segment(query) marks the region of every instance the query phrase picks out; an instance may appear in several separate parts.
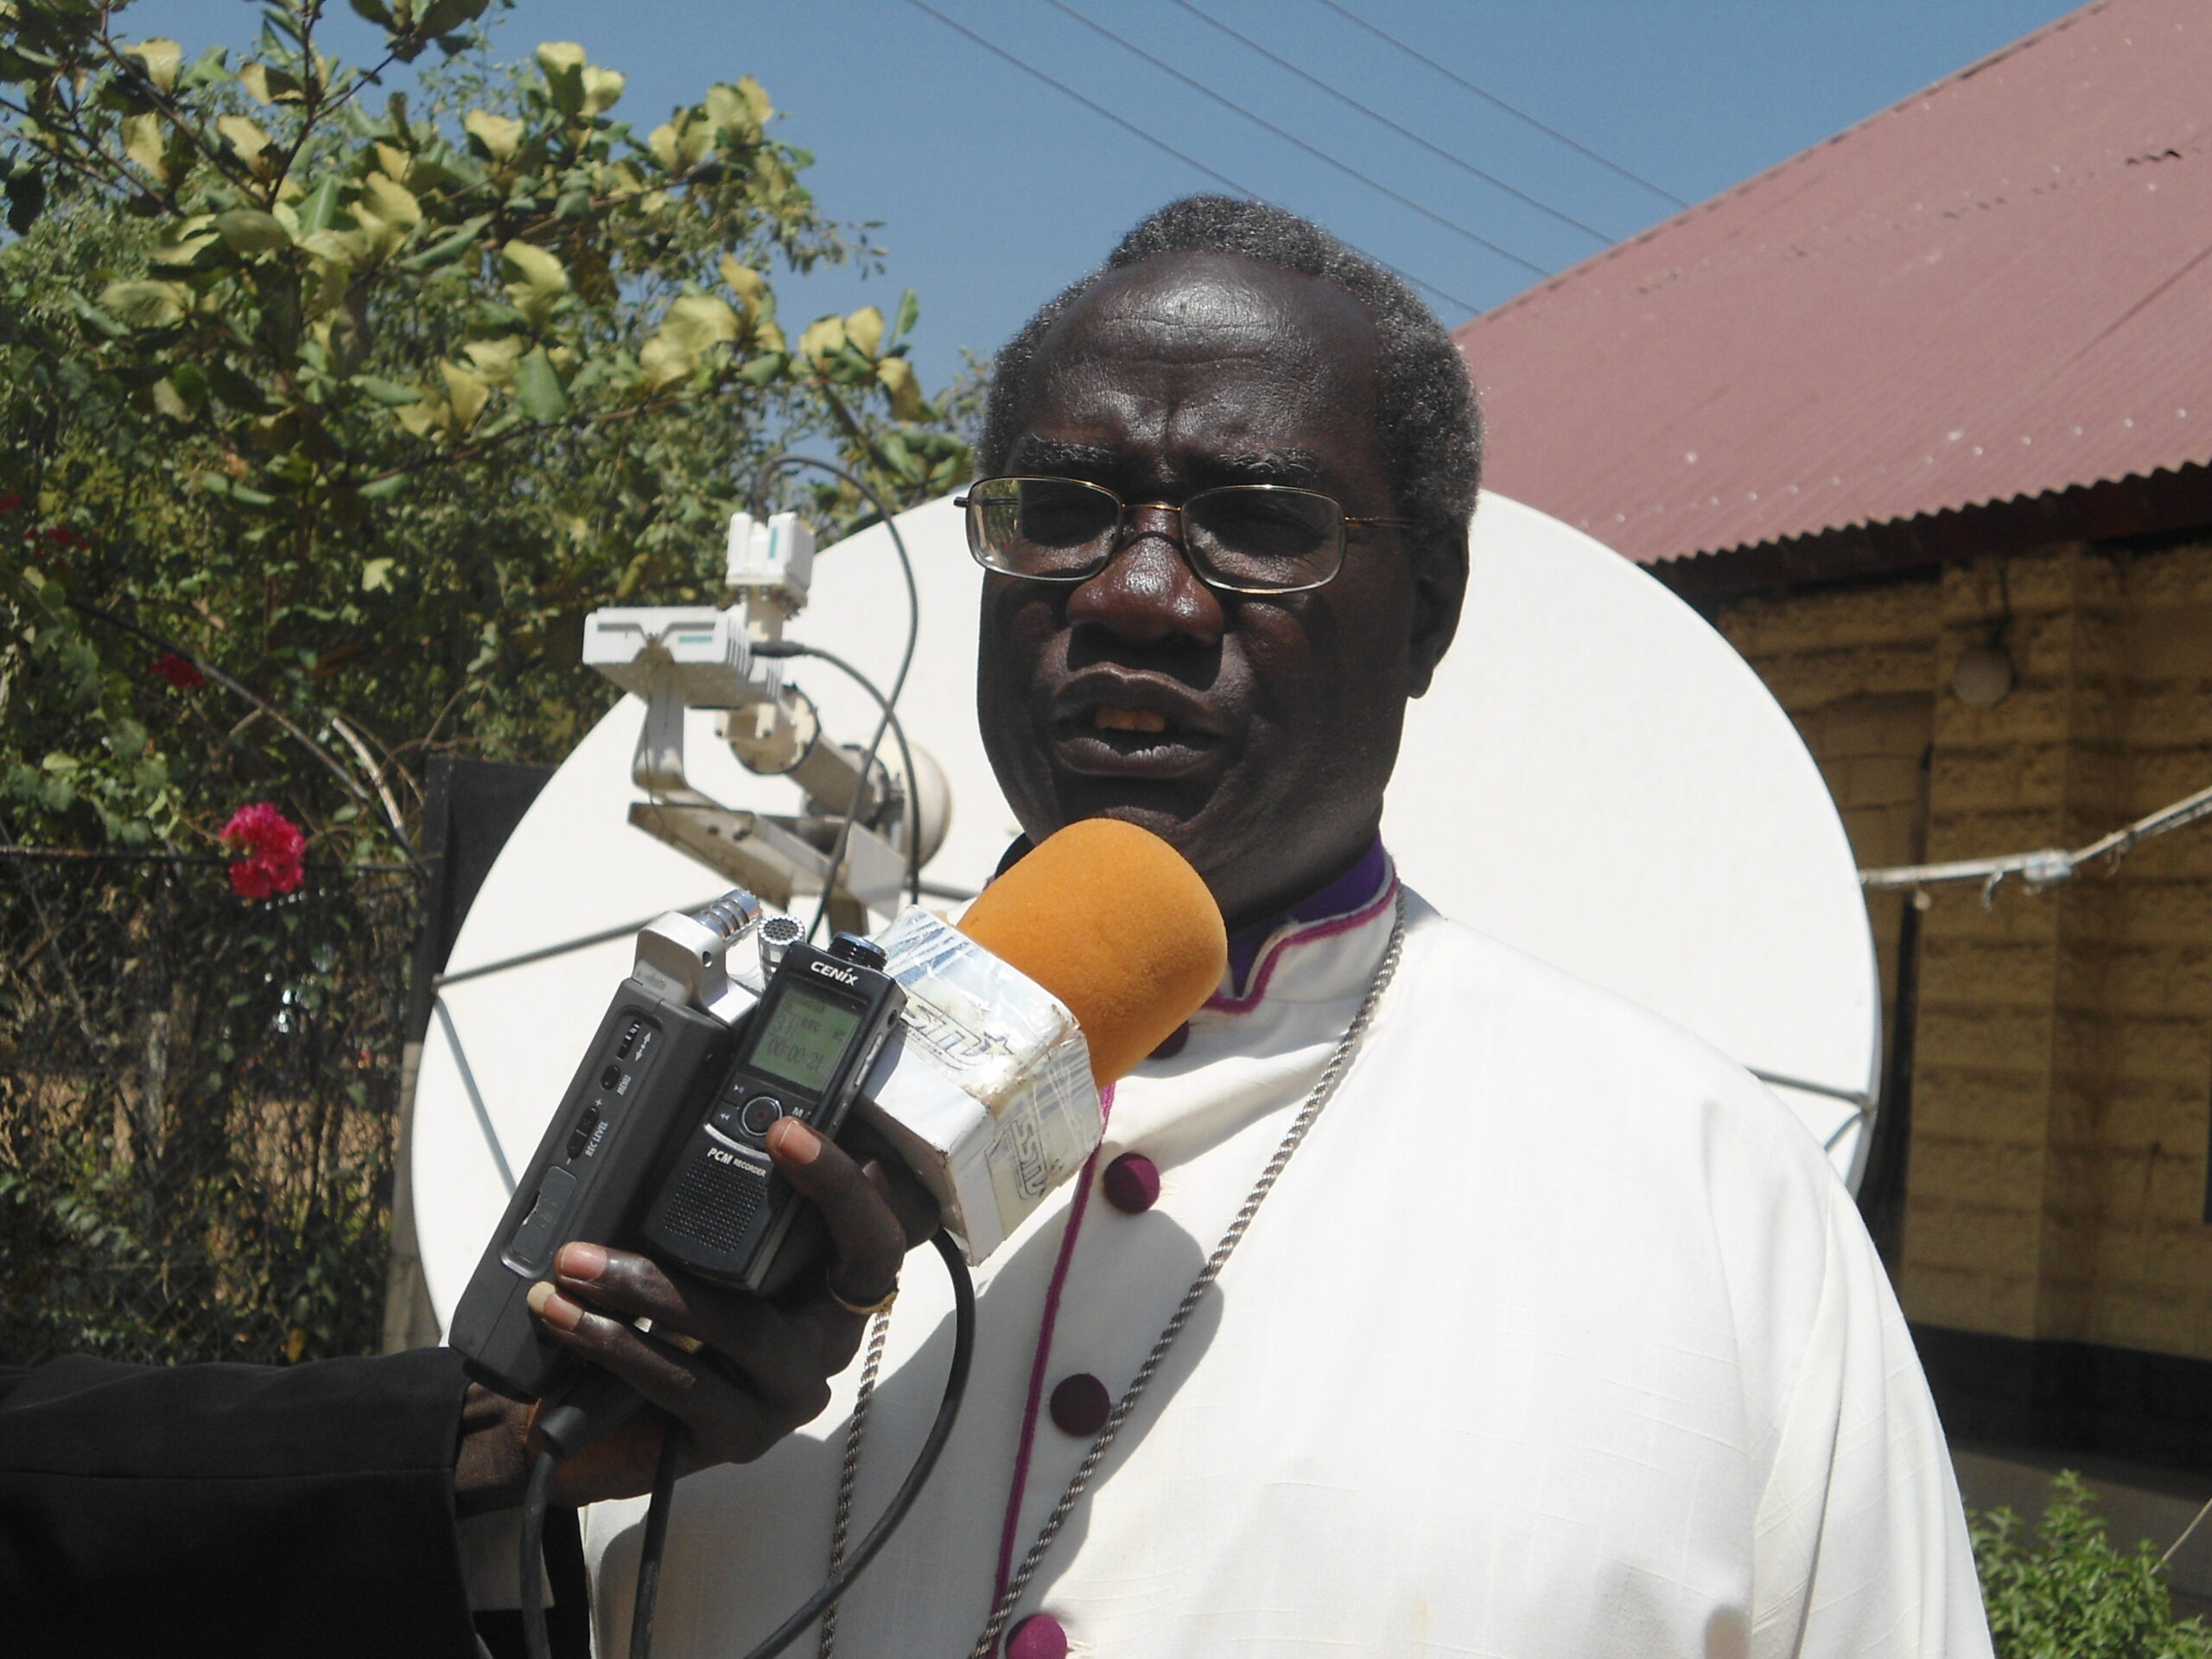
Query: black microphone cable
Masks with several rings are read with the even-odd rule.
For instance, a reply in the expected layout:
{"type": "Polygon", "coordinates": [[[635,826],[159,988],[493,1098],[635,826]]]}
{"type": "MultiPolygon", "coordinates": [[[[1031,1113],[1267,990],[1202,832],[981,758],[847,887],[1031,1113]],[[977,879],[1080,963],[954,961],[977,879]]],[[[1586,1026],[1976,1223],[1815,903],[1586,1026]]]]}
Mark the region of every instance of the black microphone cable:
{"type": "MultiPolygon", "coordinates": [[[[758,657],[778,658],[813,658],[842,671],[875,702],[890,722],[890,731],[899,749],[906,779],[906,882],[909,903],[918,904],[920,898],[920,805],[913,757],[903,725],[885,693],[849,661],[823,648],[787,641],[756,642],[751,648],[758,657]]],[[[864,790],[856,790],[839,836],[837,862],[855,824],[864,790]]]]}
{"type": "MultiPolygon", "coordinates": [[[[910,1471],[882,1514],[838,1570],[745,1659],[772,1659],[850,1586],[903,1522],[934,1469],[958,1416],[973,1358],[976,1322],[976,1292],[960,1245],[941,1229],[930,1240],[946,1265],[955,1300],[953,1351],[938,1410],[910,1471]]],[[[543,1602],[543,1536],[554,1475],[561,1461],[635,1408],[638,1397],[608,1378],[607,1382],[630,1398],[626,1405],[603,1388],[580,1402],[581,1389],[539,1419],[538,1432],[547,1443],[532,1466],[522,1509],[519,1575],[525,1646],[531,1659],[552,1659],[543,1602]]],[[[672,1424],[661,1448],[642,1543],[628,1659],[650,1659],[655,1605],[683,1436],[672,1424]]]]}
{"type": "Polygon", "coordinates": [[[629,1653],[632,1659],[648,1659],[670,1516],[686,1433],[681,1426],[671,1421],[664,1434],[650,1496],[634,1594],[629,1653]]]}

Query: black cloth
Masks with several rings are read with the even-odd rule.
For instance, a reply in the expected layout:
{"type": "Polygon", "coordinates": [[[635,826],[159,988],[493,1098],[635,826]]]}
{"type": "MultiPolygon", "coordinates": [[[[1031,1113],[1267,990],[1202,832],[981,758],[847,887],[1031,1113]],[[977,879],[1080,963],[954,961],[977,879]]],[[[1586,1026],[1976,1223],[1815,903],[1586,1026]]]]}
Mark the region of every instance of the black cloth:
{"type": "Polygon", "coordinates": [[[274,1369],[226,1364],[152,1369],[72,1357],[29,1370],[0,1370],[0,1651],[12,1656],[191,1652],[349,1658],[476,1659],[455,1530],[453,1476],[465,1381],[458,1355],[427,1350],[274,1369]]]}

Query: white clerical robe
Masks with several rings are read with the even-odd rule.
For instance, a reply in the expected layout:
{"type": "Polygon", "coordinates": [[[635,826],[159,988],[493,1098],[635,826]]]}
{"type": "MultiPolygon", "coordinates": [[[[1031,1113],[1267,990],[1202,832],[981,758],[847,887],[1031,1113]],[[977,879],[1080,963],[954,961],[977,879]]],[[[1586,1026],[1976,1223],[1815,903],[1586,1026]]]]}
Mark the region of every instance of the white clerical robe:
{"type": "MultiPolygon", "coordinates": [[[[1065,1652],[1132,1659],[1379,1656],[1976,1656],[1990,1649],[1946,1447],[1904,1323],[1851,1201],[1806,1130],[1740,1067],[1664,1020],[1410,902],[1404,961],[1344,1081],[1176,1344],[1010,1619],[1015,1659],[1065,1652]]],[[[836,1645],[847,1659],[961,1659],[1088,1446],[1055,1422],[1052,1402],[1121,1394],[1276,1146],[1370,986],[1391,926],[1389,888],[1347,915],[1286,925],[1250,972],[1194,1020],[1188,1044],[1119,1084],[1101,1153],[982,1268],[979,1344],[965,1408],[938,1470],[901,1530],[842,1605],[836,1645]],[[1160,1181],[1150,1207],[1116,1209],[1101,1173],[1128,1152],[1152,1160],[1160,1181]]],[[[823,1580],[856,1366],[822,1417],[753,1465],[705,1471],[678,1487],[661,1594],[656,1659],[743,1654],[823,1580]]],[[[909,1259],[857,1479],[856,1538],[904,1478],[938,1404],[950,1344],[950,1293],[926,1252],[909,1259]]],[[[623,1651],[644,1508],[601,1504],[588,1518],[601,1652],[623,1651]]]]}

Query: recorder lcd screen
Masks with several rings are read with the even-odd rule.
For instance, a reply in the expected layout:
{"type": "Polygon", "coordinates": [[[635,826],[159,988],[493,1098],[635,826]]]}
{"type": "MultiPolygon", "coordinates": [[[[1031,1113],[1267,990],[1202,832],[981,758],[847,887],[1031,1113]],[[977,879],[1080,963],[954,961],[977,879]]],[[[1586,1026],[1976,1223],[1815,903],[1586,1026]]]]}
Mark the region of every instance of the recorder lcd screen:
{"type": "Polygon", "coordinates": [[[861,1020],[861,1011],[847,1003],[792,985],[785,988],[753,1046],[750,1062],[754,1070],[819,1096],[829,1084],[841,1052],[861,1020]]]}

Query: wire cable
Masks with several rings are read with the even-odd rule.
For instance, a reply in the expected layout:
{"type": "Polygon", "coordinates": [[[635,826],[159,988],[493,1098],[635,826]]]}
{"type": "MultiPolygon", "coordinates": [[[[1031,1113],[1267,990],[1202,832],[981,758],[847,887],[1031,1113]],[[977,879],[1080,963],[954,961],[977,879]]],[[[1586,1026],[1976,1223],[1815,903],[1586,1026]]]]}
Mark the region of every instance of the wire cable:
{"type": "Polygon", "coordinates": [[[696,911],[714,901],[712,898],[689,904],[671,906],[632,921],[467,969],[435,976],[430,982],[434,991],[454,984],[529,965],[635,933],[670,909],[687,912],[696,911]]]}
{"type": "MultiPolygon", "coordinates": [[[[879,1518],[842,1566],[796,1611],[747,1656],[745,1659],[772,1659],[849,1588],[903,1522],[938,1463],[958,1417],[972,1365],[976,1331],[976,1293],[960,1245],[942,1228],[930,1240],[946,1266],[955,1300],[953,1350],[938,1411],[910,1471],[879,1518]]],[[[543,1605],[543,1536],[553,1478],[561,1457],[549,1446],[533,1463],[522,1510],[518,1561],[524,1642],[530,1659],[550,1659],[550,1645],[543,1605]]],[[[640,1554],[639,1588],[643,1597],[650,1573],[656,1592],[674,1482],[669,1444],[664,1440],[640,1554]],[[666,1494],[660,1476],[669,1472],[666,1494]],[[660,1513],[657,1531],[653,1511],[660,1513]]],[[[647,1659],[647,1650],[633,1645],[638,1631],[634,1608],[632,1659],[647,1659]]],[[[652,1601],[645,1602],[646,1639],[651,1637],[652,1601]]]]}
{"type": "Polygon", "coordinates": [[[649,1659],[653,1637],[655,1612],[671,1511],[686,1434],[681,1425],[671,1420],[665,1427],[648,1506],[633,1602],[628,1659],[649,1659]]]}
{"type": "Polygon", "coordinates": [[[855,1548],[846,1563],[782,1625],[748,1654],[745,1659],[772,1659],[809,1626],[827,1605],[839,1599],[880,1550],[905,1518],[938,1461],[957,1417],[973,1357],[976,1323],[976,1294],[960,1246],[942,1229],[931,1240],[946,1265],[955,1297],[954,1350],[939,1408],[910,1473],[873,1528],[855,1548]]]}
{"type": "MultiPolygon", "coordinates": [[[[919,854],[920,819],[913,760],[903,725],[892,710],[886,695],[850,663],[827,650],[791,641],[759,642],[753,648],[758,656],[774,658],[810,658],[819,659],[845,673],[890,716],[892,734],[899,751],[906,778],[907,885],[910,903],[918,903],[922,891],[919,854]]],[[[849,835],[862,791],[856,789],[854,806],[849,812],[839,845],[841,859],[845,836],[849,835]]]]}
{"type": "Polygon", "coordinates": [[[2047,849],[1993,857],[1861,869],[1859,873],[1861,887],[1872,889],[1916,889],[1942,884],[1967,881],[1981,882],[1984,906],[1991,904],[2000,884],[2008,878],[2023,878],[2031,893],[2074,879],[2082,868],[2099,860],[2108,860],[2107,874],[2117,868],[2119,861],[2142,842],[2212,818],[2212,787],[2202,789],[2076,849],[2047,849]]]}
{"type": "Polygon", "coordinates": [[[1054,89],[1146,143],[1220,184],[1254,201],[1266,202],[1267,198],[1122,117],[921,0],[909,0],[909,3],[945,24],[978,46],[1054,89]]]}
{"type": "MultiPolygon", "coordinates": [[[[810,456],[785,455],[775,458],[760,470],[753,491],[754,505],[765,506],[766,482],[774,474],[810,467],[839,480],[861,494],[874,508],[888,532],[899,563],[908,597],[909,625],[906,645],[887,696],[878,696],[882,715],[861,764],[860,779],[831,854],[820,904],[806,936],[810,942],[819,932],[826,918],[849,842],[884,737],[893,723],[895,707],[904,688],[918,644],[919,613],[918,590],[912,557],[893,514],[880,496],[863,480],[845,468],[810,456]]],[[[919,873],[912,868],[912,847],[918,837],[910,837],[910,876],[917,883],[919,873]]],[[[909,756],[908,794],[916,790],[909,756]]],[[[841,663],[857,680],[857,671],[841,663]]],[[[901,753],[906,753],[902,735],[901,753]]]]}
{"type": "Polygon", "coordinates": [[[1186,0],[1173,0],[1177,6],[1340,102],[1402,136],[1466,173],[1525,204],[1608,245],[1618,238],[1514,186],[1357,99],[1186,0]]]}
{"type": "Polygon", "coordinates": [[[1440,73],[1469,92],[1679,208],[1690,207],[1690,203],[1565,134],[1472,82],[1333,0],[1318,0],[1320,4],[1440,73]]]}
{"type": "Polygon", "coordinates": [[[490,1153],[505,1192],[511,1198],[518,1185],[498,1133],[475,1079],[465,1050],[444,997],[433,992],[432,1008],[444,1034],[481,1137],[490,1153]]]}
{"type": "MultiPolygon", "coordinates": [[[[908,3],[1027,74],[1060,92],[1133,136],[1249,200],[1266,206],[1279,206],[1267,197],[1192,156],[963,25],[923,0],[908,0],[908,3]]],[[[1484,308],[1363,251],[1354,250],[1402,280],[1469,314],[1478,315],[1484,308]]]]}
{"type": "Polygon", "coordinates": [[[1429,207],[1260,116],[1083,13],[1065,0],[1047,0],[1056,9],[1192,90],[1375,191],[1489,251],[1542,278],[1554,272],[1429,207]]]}
{"type": "Polygon", "coordinates": [[[543,1605],[543,1541],[552,1483],[561,1460],[557,1453],[549,1448],[540,1452],[531,1467],[522,1508],[518,1535],[518,1581],[525,1646],[533,1659],[550,1659],[550,1644],[543,1605]]]}

